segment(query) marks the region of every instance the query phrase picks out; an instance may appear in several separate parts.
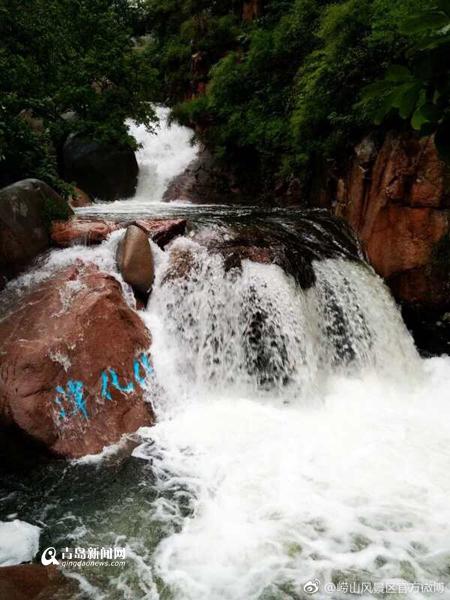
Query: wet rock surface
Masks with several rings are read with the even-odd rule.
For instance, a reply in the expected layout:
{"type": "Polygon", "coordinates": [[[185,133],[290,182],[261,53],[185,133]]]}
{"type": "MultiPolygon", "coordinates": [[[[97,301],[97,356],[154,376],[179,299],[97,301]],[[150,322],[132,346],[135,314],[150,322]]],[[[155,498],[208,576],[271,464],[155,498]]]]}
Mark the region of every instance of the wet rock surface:
{"type": "Polygon", "coordinates": [[[450,172],[448,166],[438,157],[432,138],[419,138],[413,135],[389,134],[379,150],[368,139],[357,148],[351,166],[337,181],[337,202],[334,208],[335,214],[350,223],[358,234],[366,248],[369,260],[377,272],[386,279],[397,300],[409,306],[435,307],[439,305],[443,308],[450,306],[449,278],[443,275],[443,269],[435,260],[435,250],[449,232],[450,186],[450,172]]]}
{"type": "Polygon", "coordinates": [[[64,199],[45,183],[36,179],[27,179],[13,184],[0,190],[0,290],[5,282],[19,273],[40,253],[48,249],[50,242],[46,212],[50,203],[63,211],[72,212],[64,199]]]}
{"type": "MultiPolygon", "coordinates": [[[[218,227],[201,227],[193,231],[189,238],[206,248],[211,254],[221,254],[226,272],[232,269],[241,269],[243,260],[266,264],[274,264],[279,266],[305,289],[310,287],[315,283],[313,261],[329,258],[343,257],[358,261],[363,260],[363,255],[357,239],[349,226],[341,220],[329,216],[323,211],[318,211],[309,217],[303,217],[279,219],[255,218],[253,226],[236,220],[228,225],[224,224],[218,227]]],[[[171,253],[171,265],[166,278],[187,277],[193,266],[193,261],[189,249],[178,249],[171,253]]]]}
{"type": "Polygon", "coordinates": [[[104,446],[118,441],[121,436],[153,422],[153,416],[149,405],[143,401],[143,384],[150,370],[147,354],[150,344],[150,336],[139,316],[126,304],[119,282],[92,265],[80,265],[66,268],[32,287],[11,305],[0,325],[1,354],[0,379],[0,424],[11,431],[18,430],[28,445],[57,456],[71,458],[100,452],[104,446]]]}
{"type": "Polygon", "coordinates": [[[70,196],[69,201],[70,206],[73,208],[87,207],[93,205],[92,199],[82,189],[76,188],[73,194],[70,196]]]}
{"type": "Polygon", "coordinates": [[[215,204],[248,203],[252,200],[242,194],[233,174],[220,169],[209,150],[203,149],[192,163],[170,183],[163,196],[163,202],[182,201],[188,201],[195,204],[215,204]]]}
{"type": "Polygon", "coordinates": [[[61,248],[69,247],[75,244],[90,245],[101,243],[113,232],[123,228],[129,225],[135,225],[148,234],[156,244],[163,248],[175,237],[184,233],[187,223],[186,219],[139,219],[131,222],[92,218],[74,217],[68,221],[55,223],[52,226],[51,236],[53,244],[61,248]]]}
{"type": "Polygon", "coordinates": [[[123,227],[122,224],[112,221],[101,219],[82,219],[74,216],[72,219],[64,222],[53,223],[51,232],[51,236],[53,244],[59,247],[65,248],[75,244],[90,245],[101,243],[113,232],[123,227]]]}
{"type": "Polygon", "coordinates": [[[120,241],[117,249],[116,258],[119,269],[125,282],[132,286],[134,289],[143,294],[148,294],[151,289],[154,280],[155,274],[153,257],[147,234],[144,230],[135,225],[130,225],[120,241]]]}

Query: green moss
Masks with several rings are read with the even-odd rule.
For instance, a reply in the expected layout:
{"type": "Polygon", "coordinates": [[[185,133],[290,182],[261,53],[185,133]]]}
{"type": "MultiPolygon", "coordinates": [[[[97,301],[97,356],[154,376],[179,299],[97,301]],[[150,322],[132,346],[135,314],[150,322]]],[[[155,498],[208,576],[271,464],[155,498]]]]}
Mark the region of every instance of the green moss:
{"type": "Polygon", "coordinates": [[[42,211],[42,219],[47,230],[49,233],[51,231],[52,223],[59,221],[66,221],[70,216],[71,212],[68,204],[64,202],[58,201],[53,198],[46,198],[42,211]]]}

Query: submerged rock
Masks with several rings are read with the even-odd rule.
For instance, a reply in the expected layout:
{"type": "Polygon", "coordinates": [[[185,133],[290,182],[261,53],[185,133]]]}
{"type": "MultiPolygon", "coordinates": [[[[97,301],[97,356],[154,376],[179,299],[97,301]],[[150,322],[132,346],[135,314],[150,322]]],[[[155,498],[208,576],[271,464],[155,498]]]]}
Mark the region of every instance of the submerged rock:
{"type": "Polygon", "coordinates": [[[65,200],[44,182],[36,179],[25,179],[0,190],[0,289],[7,280],[15,276],[23,269],[40,253],[48,249],[50,243],[49,228],[49,220],[59,214],[66,218],[72,211],[65,200]]]}
{"type": "Polygon", "coordinates": [[[130,225],[127,229],[118,246],[116,256],[117,263],[124,280],[135,289],[143,294],[148,294],[153,284],[155,274],[153,257],[147,235],[141,228],[135,225],[130,225]]]}
{"type": "Polygon", "coordinates": [[[64,178],[68,181],[72,181],[90,195],[101,200],[112,201],[131,197],[135,194],[139,169],[135,154],[131,148],[99,143],[91,140],[87,140],[79,135],[70,135],[63,148],[63,164],[64,178]]]}
{"type": "Polygon", "coordinates": [[[92,265],[81,265],[63,270],[36,285],[18,299],[0,324],[0,352],[1,356],[0,381],[0,428],[14,428],[29,441],[57,456],[72,458],[100,452],[104,446],[118,441],[123,434],[134,432],[141,426],[153,423],[153,415],[150,406],[144,402],[143,385],[151,369],[147,353],[150,343],[150,336],[139,316],[125,302],[119,281],[92,265]]]}

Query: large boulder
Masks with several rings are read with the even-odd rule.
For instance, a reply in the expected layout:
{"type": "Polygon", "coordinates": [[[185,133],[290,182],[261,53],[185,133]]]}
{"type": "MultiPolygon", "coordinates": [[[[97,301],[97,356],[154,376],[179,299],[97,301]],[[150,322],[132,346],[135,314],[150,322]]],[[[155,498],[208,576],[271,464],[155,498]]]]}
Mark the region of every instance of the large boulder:
{"type": "MultiPolygon", "coordinates": [[[[22,436],[35,443],[37,449],[44,448],[53,455],[72,458],[100,452],[104,446],[118,441],[123,434],[135,432],[139,427],[153,423],[153,414],[149,405],[144,400],[143,386],[151,369],[147,352],[150,345],[149,333],[137,313],[128,306],[123,296],[120,283],[113,277],[100,271],[93,265],[81,264],[64,269],[43,281],[10,303],[0,324],[0,428],[14,429],[22,436]]],[[[0,431],[0,445],[4,440],[0,431]]]]}
{"type": "Polygon", "coordinates": [[[135,225],[130,225],[123,236],[118,245],[116,256],[117,263],[124,280],[136,290],[144,294],[148,294],[153,284],[155,274],[153,257],[147,234],[142,229],[135,225]]]}
{"type": "Polygon", "coordinates": [[[49,220],[54,215],[66,216],[73,214],[66,201],[44,182],[34,179],[27,179],[13,184],[0,190],[0,290],[5,281],[17,275],[34,258],[49,247],[50,240],[49,231],[49,220]]]}
{"type": "Polygon", "coordinates": [[[128,147],[105,144],[85,139],[78,134],[72,134],[67,140],[63,148],[63,166],[64,178],[68,181],[74,182],[89,195],[102,200],[111,201],[130,197],[134,195],[136,189],[139,169],[134,151],[128,147]]]}

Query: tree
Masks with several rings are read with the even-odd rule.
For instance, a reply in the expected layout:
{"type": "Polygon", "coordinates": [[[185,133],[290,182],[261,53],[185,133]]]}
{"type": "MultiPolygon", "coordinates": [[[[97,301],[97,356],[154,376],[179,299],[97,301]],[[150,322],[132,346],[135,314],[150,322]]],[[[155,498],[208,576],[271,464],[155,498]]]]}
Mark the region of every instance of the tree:
{"type": "Polygon", "coordinates": [[[129,135],[126,121],[128,117],[150,128],[157,118],[149,101],[155,95],[156,75],[143,54],[134,50],[131,25],[131,13],[120,0],[0,0],[0,167],[0,180],[6,181],[29,176],[41,177],[51,184],[64,187],[57,177],[57,153],[69,133],[77,132],[97,140],[135,146],[135,140],[129,135]],[[25,110],[43,122],[43,132],[33,131],[19,115],[25,110]]]}
{"type": "Polygon", "coordinates": [[[402,119],[409,119],[412,127],[423,135],[435,134],[436,149],[444,160],[450,161],[450,65],[448,61],[450,50],[450,0],[437,0],[436,3],[415,13],[401,24],[400,30],[403,34],[417,36],[406,55],[407,65],[392,65],[387,72],[384,79],[367,86],[363,94],[363,101],[367,102],[378,98],[380,105],[375,116],[375,123],[380,124],[392,109],[397,109],[402,119]]]}

